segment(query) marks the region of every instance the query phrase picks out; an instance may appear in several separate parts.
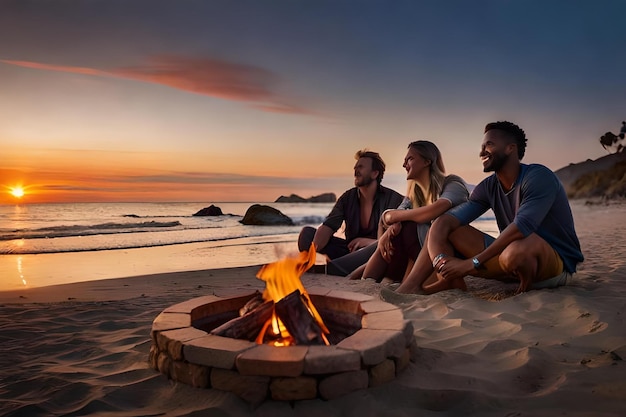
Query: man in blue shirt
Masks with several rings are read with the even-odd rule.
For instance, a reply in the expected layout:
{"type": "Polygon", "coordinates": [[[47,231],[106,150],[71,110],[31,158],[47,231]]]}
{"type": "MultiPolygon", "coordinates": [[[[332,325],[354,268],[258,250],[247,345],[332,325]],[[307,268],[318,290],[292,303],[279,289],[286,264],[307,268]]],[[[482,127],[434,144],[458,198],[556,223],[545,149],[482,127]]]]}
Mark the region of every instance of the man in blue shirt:
{"type": "Polygon", "coordinates": [[[453,288],[467,289],[463,277],[469,275],[497,279],[519,279],[518,293],[532,289],[563,285],[569,275],[575,272],[577,263],[584,261],[575,229],[570,206],[562,184],[553,172],[543,165],[520,163],[525,151],[527,139],[523,130],[511,122],[502,121],[487,124],[480,154],[484,172],[495,172],[476,186],[468,201],[448,211],[433,223],[427,241],[428,251],[422,251],[416,262],[420,262],[420,268],[415,268],[398,288],[398,292],[430,293],[453,288]],[[496,239],[468,225],[490,208],[494,212],[500,233],[496,239]]]}

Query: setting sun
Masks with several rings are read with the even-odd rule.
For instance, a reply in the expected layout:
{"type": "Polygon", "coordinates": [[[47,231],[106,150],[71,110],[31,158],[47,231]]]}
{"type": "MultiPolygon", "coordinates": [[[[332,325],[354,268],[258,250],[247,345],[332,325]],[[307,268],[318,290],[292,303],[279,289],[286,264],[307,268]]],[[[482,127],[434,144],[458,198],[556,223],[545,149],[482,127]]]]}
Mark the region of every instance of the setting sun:
{"type": "Polygon", "coordinates": [[[23,197],[24,195],[24,190],[21,186],[18,186],[10,188],[10,192],[14,197],[19,198],[23,197]]]}

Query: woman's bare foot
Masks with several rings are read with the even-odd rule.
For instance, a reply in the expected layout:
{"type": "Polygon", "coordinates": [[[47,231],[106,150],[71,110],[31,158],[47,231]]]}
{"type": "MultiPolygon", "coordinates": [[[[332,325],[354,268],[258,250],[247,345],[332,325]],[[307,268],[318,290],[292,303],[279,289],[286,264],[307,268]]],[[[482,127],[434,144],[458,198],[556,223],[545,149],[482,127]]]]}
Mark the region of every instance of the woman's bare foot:
{"type": "Polygon", "coordinates": [[[463,291],[467,291],[467,286],[463,278],[459,278],[451,281],[444,280],[440,280],[430,285],[424,286],[425,293],[430,294],[446,290],[455,289],[459,289],[463,291]]]}

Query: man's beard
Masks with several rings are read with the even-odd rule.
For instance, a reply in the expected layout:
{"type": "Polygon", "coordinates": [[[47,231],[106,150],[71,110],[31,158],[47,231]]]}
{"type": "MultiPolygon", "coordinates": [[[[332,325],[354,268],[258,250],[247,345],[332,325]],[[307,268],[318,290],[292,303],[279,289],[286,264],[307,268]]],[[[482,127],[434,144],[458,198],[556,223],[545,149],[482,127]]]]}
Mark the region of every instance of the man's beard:
{"type": "Polygon", "coordinates": [[[369,176],[362,176],[360,177],[355,177],[355,186],[360,187],[368,186],[369,185],[376,180],[374,179],[373,179],[369,176]]]}
{"type": "Polygon", "coordinates": [[[500,170],[505,164],[512,155],[507,155],[503,153],[492,153],[489,160],[487,165],[483,167],[483,172],[496,172],[500,170]]]}

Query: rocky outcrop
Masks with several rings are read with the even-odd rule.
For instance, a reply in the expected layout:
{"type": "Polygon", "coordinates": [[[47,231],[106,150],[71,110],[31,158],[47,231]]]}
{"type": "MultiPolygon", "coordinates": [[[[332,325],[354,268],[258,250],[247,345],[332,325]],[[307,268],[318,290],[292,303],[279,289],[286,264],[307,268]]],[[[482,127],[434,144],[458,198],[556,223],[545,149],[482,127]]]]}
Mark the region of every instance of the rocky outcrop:
{"type": "Polygon", "coordinates": [[[311,197],[307,199],[295,194],[291,194],[290,196],[281,196],[274,202],[289,203],[301,203],[305,202],[320,203],[334,203],[336,200],[336,195],[333,193],[324,193],[319,195],[311,197]]]}
{"type": "Polygon", "coordinates": [[[307,199],[295,194],[291,194],[290,196],[281,196],[274,202],[285,203],[298,203],[307,202],[307,199]]]}
{"type": "Polygon", "coordinates": [[[617,153],[608,155],[594,160],[589,159],[583,162],[569,165],[556,171],[555,172],[563,184],[569,198],[609,198],[622,197],[626,195],[626,152],[622,151],[617,153]]]}
{"type": "Polygon", "coordinates": [[[219,216],[223,215],[221,208],[214,205],[212,205],[204,208],[192,215],[195,216],[219,216]]]}
{"type": "Polygon", "coordinates": [[[294,225],[293,220],[278,210],[272,207],[264,205],[254,204],[248,208],[243,218],[240,222],[245,225],[285,225],[290,226],[294,225]]]}

